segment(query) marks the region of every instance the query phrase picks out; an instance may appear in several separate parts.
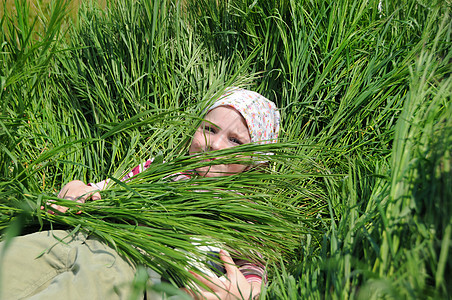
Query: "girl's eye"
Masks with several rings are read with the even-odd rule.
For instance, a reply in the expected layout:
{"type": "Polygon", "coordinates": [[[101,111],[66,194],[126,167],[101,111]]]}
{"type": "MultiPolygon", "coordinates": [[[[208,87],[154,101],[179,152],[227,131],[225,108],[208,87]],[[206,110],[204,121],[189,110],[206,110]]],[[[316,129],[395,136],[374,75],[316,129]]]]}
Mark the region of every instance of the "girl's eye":
{"type": "Polygon", "coordinates": [[[244,144],[238,139],[233,137],[231,138],[230,139],[231,142],[236,144],[240,145],[244,144]]]}
{"type": "Polygon", "coordinates": [[[205,131],[212,133],[215,133],[216,131],[216,129],[211,126],[205,126],[204,128],[204,132],[205,131]]]}

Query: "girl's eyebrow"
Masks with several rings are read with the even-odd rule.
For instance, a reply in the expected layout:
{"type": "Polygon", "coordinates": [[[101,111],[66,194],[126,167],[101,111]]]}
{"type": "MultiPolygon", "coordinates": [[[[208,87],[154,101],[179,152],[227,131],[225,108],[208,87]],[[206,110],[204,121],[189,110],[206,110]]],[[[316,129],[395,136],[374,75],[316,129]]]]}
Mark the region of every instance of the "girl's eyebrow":
{"type": "Polygon", "coordinates": [[[247,139],[250,138],[249,132],[248,130],[244,130],[240,132],[239,132],[236,130],[232,131],[232,132],[235,136],[236,134],[236,137],[244,142],[246,142],[247,139]]]}
{"type": "MultiPolygon", "coordinates": [[[[240,132],[236,131],[238,130],[233,130],[232,133],[233,134],[239,139],[245,142],[249,138],[251,141],[248,127],[247,129],[240,132]]],[[[207,120],[203,120],[201,124],[201,127],[212,126],[216,129],[220,129],[224,130],[225,129],[220,127],[212,121],[207,120]]]]}
{"type": "Polygon", "coordinates": [[[202,121],[201,126],[204,127],[209,126],[213,126],[218,129],[221,128],[213,122],[209,121],[204,121],[206,120],[202,121]]]}

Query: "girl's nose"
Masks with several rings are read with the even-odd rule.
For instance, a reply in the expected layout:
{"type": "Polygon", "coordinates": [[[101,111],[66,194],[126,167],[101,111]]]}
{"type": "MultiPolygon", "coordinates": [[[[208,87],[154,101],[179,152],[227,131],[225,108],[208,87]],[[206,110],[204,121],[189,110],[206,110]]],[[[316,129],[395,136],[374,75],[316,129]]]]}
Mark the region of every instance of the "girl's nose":
{"type": "Polygon", "coordinates": [[[209,141],[210,143],[209,147],[210,147],[211,150],[220,150],[225,148],[225,144],[224,139],[220,136],[222,135],[213,135],[215,136],[211,136],[209,141]]]}

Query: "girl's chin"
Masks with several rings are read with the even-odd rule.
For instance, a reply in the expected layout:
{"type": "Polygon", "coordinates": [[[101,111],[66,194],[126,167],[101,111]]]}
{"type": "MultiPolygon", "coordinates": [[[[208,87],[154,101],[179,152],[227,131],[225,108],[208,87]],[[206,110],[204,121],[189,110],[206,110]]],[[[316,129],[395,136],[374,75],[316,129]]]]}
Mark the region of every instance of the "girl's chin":
{"type": "Polygon", "coordinates": [[[224,171],[226,170],[221,170],[220,168],[208,167],[204,167],[196,169],[196,171],[200,176],[205,177],[216,177],[227,176],[235,174],[236,173],[229,173],[224,171]]]}
{"type": "Polygon", "coordinates": [[[242,165],[235,164],[232,164],[228,165],[218,165],[202,167],[195,170],[200,176],[207,177],[214,177],[229,176],[237,174],[242,172],[246,170],[247,168],[246,166],[242,165]]]}

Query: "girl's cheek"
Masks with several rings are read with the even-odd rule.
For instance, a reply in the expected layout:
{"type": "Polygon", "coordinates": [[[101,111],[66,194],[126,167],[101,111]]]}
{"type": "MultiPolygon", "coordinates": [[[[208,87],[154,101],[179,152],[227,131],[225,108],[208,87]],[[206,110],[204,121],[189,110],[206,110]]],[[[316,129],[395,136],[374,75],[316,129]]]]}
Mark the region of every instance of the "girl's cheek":
{"type": "Polygon", "coordinates": [[[202,148],[204,143],[203,142],[203,134],[198,131],[196,131],[196,133],[194,135],[189,148],[189,153],[192,154],[199,152],[201,152],[202,148]]]}
{"type": "Polygon", "coordinates": [[[195,135],[191,141],[189,148],[189,154],[194,154],[196,151],[197,146],[196,145],[196,140],[195,135]]]}

